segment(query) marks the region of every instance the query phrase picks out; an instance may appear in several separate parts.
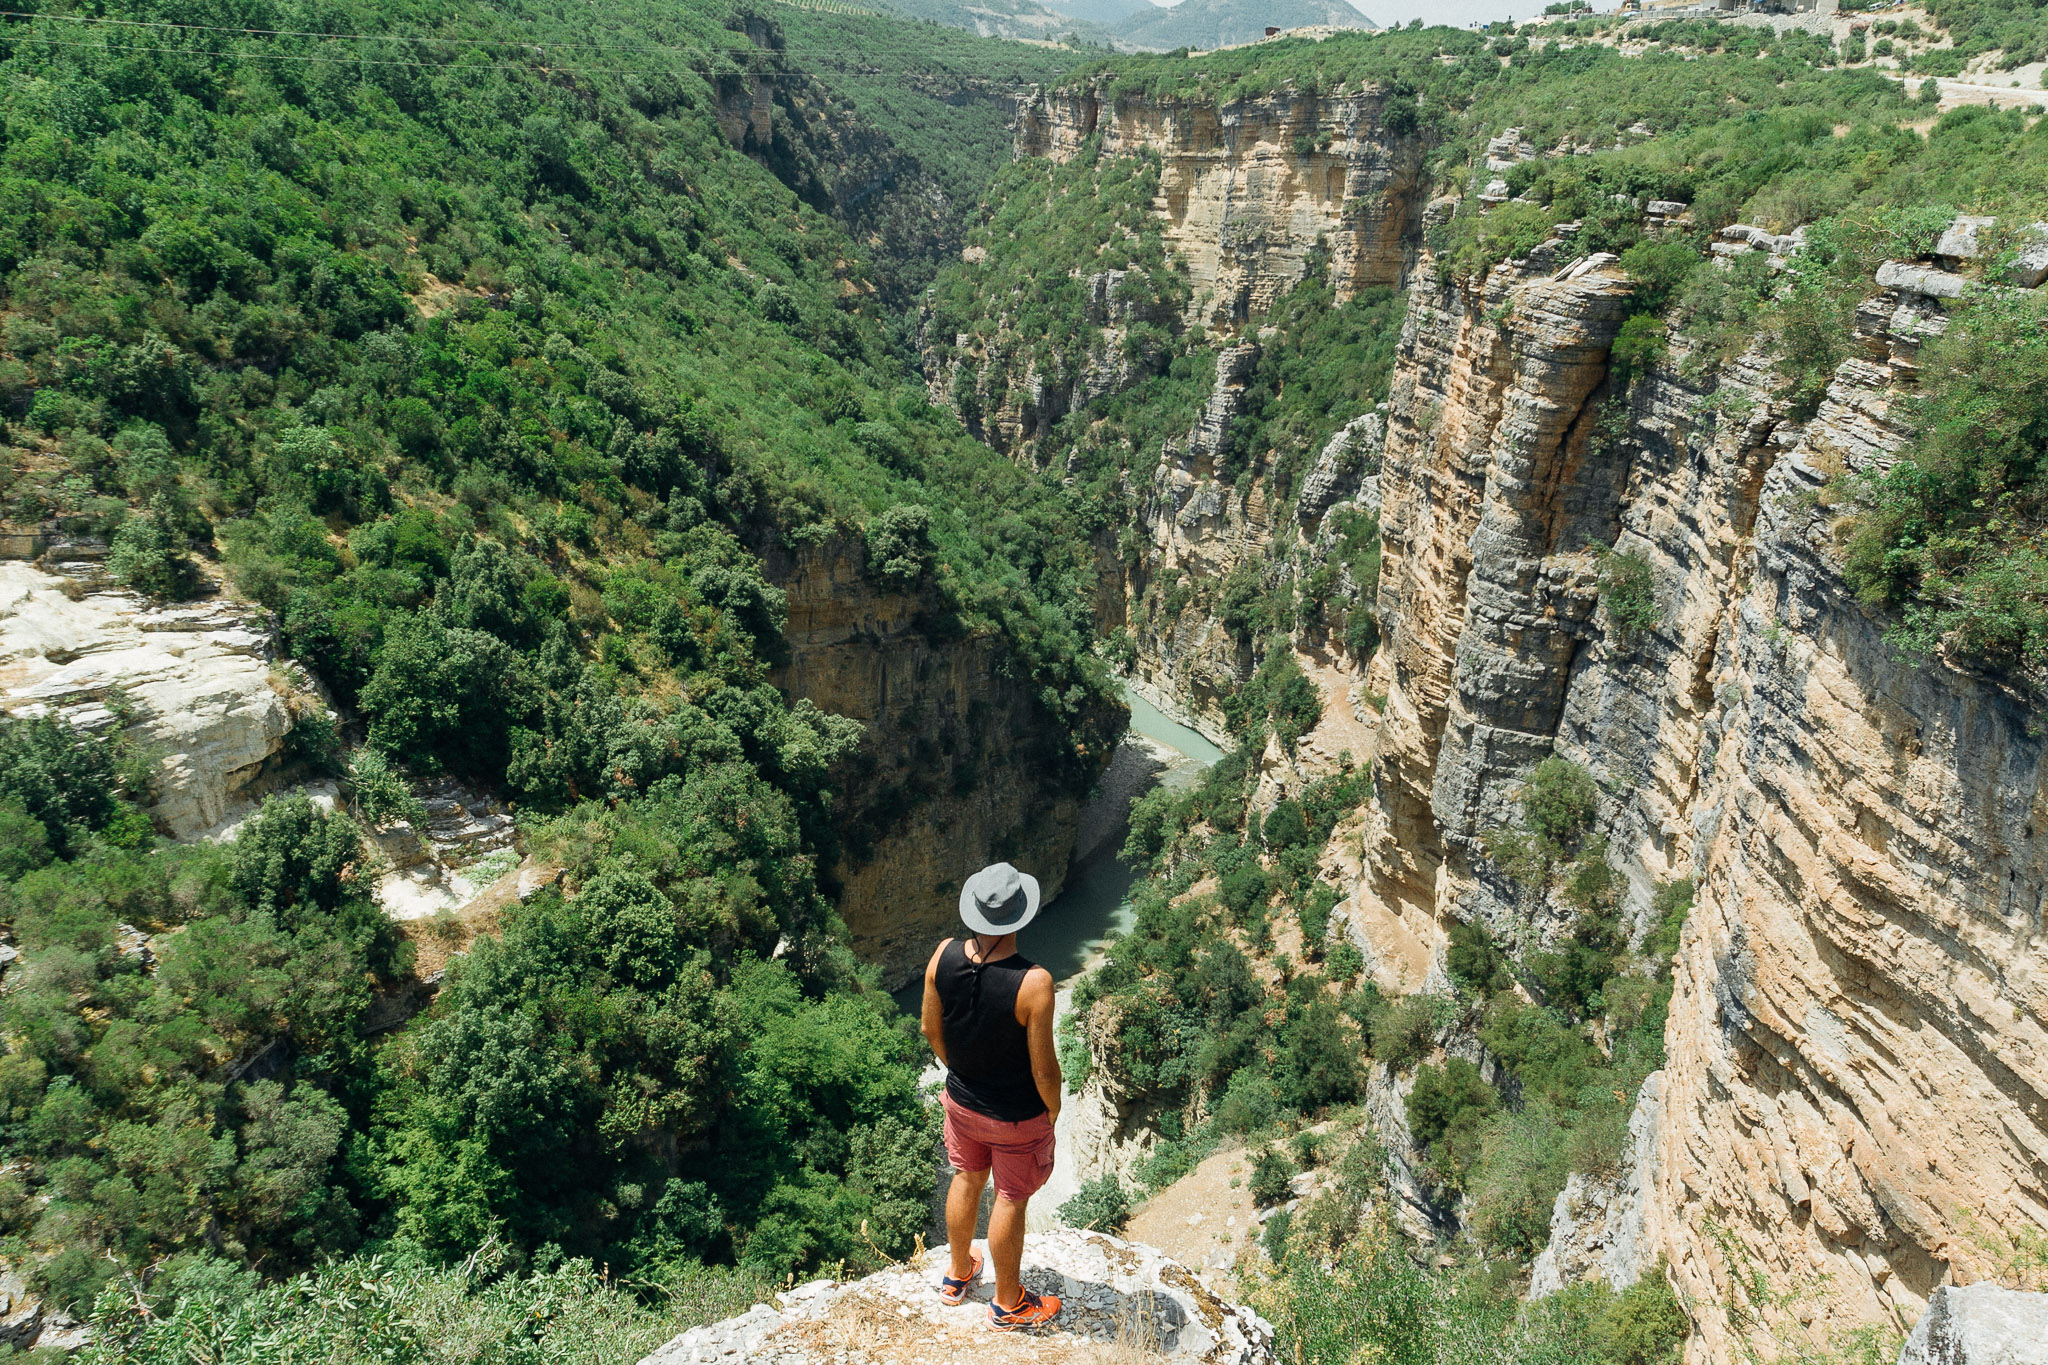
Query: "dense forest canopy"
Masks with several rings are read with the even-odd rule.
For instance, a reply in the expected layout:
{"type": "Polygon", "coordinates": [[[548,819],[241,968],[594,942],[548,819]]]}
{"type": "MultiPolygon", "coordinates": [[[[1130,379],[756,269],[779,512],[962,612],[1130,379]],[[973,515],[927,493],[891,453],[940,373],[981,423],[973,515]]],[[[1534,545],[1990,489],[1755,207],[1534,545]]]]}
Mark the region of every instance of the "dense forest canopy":
{"type": "MultiPolygon", "coordinates": [[[[4,1002],[5,1237],[55,1305],[86,1309],[109,1277],[139,1271],[165,1297],[377,1247],[431,1260],[494,1244],[506,1266],[579,1255],[665,1285],[704,1263],[769,1275],[900,1251],[923,1218],[930,1114],[913,1089],[918,1047],[845,947],[823,879],[841,845],[831,775],[861,730],[774,688],[786,603],[763,558],[843,553],[886,586],[916,596],[934,634],[988,633],[1033,694],[1083,784],[1120,723],[1086,639],[1093,569],[1060,488],[993,455],[927,402],[892,344],[879,280],[915,278],[956,229],[960,209],[855,221],[834,149],[854,142],[883,171],[965,186],[992,167],[989,116],[970,100],[963,143],[908,139],[927,102],[1048,71],[1047,54],[916,35],[925,90],[877,94],[874,63],[906,65],[912,26],[870,52],[805,14],[793,39],[760,14],[642,5],[321,4],[53,8],[7,21],[0,214],[0,394],[7,519],[114,541],[110,569],[143,592],[177,598],[217,571],[259,601],[361,729],[351,768],[364,795],[441,772],[504,791],[568,881],[519,907],[453,971],[431,1015],[394,1034],[367,1033],[371,1001],[405,971],[408,951],[366,893],[350,817],[278,799],[228,847],[160,845],[139,813],[149,764],[55,722],[8,722],[0,814],[16,829],[3,914],[24,955],[4,1002]],[[747,122],[762,91],[774,123],[747,122]]],[[[341,763],[331,726],[293,736],[309,763],[341,763]]]]}

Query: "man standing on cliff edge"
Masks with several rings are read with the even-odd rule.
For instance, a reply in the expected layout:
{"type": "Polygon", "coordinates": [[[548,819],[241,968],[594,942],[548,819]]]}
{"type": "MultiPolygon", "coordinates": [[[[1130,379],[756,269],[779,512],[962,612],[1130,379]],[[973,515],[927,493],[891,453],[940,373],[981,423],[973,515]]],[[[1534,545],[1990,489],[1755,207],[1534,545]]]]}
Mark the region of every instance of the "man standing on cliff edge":
{"type": "Polygon", "coordinates": [[[1032,1294],[1019,1281],[1027,1204],[1051,1174],[1062,1083],[1053,1036],[1054,990],[1050,973],[1017,953],[1017,934],[1035,918],[1040,906],[1039,884],[1007,863],[997,863],[967,878],[960,899],[960,916],[974,937],[942,940],[926,967],[921,1029],[948,1074],[943,1098],[945,1146],[954,1171],[945,1210],[951,1263],[938,1288],[945,1303],[964,1303],[982,1270],[973,1242],[982,1190],[993,1170],[996,1194],[987,1241],[997,1284],[989,1309],[990,1327],[1005,1331],[1050,1321],[1061,1307],[1058,1296],[1032,1294]]]}

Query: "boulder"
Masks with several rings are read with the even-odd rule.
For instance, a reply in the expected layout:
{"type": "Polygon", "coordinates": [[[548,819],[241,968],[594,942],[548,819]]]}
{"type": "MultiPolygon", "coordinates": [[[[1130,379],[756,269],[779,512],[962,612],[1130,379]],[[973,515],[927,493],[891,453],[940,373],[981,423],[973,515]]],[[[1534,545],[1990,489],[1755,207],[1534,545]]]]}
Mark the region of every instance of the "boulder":
{"type": "Polygon", "coordinates": [[[1888,260],[1879,267],[1875,279],[1881,288],[1936,298],[1950,299],[1962,297],[1968,283],[1963,277],[1936,269],[1888,260]]]}
{"type": "Polygon", "coordinates": [[[1351,420],[1330,439],[1303,480],[1296,508],[1297,519],[1305,524],[1324,514],[1335,503],[1356,494],[1362,477],[1377,470],[1385,437],[1385,419],[1379,412],[1369,412],[1351,420]]]}
{"type": "Polygon", "coordinates": [[[1942,234],[1933,254],[1952,264],[1974,259],[1984,251],[1986,233],[1996,224],[1996,219],[1991,217],[1961,216],[1942,234]]]}
{"type": "Polygon", "coordinates": [[[162,753],[153,814],[175,837],[188,839],[216,830],[245,812],[262,776],[276,766],[297,713],[324,709],[300,670],[272,666],[269,624],[259,609],[227,598],[156,607],[130,592],[92,589],[24,563],[0,562],[0,710],[19,715],[53,714],[89,730],[116,723],[108,701],[118,688],[132,705],[135,738],[162,753]]]}
{"type": "Polygon", "coordinates": [[[2048,1294],[2008,1290],[1986,1282],[1962,1287],[1947,1286],[1937,1289],[1899,1354],[1898,1365],[2040,1365],[2048,1360],[2048,1294]]]}
{"type": "Polygon", "coordinates": [[[2037,222],[2023,230],[2014,258],[2005,271],[2006,281],[2023,288],[2036,288],[2048,279],[2048,223],[2037,222]]]}
{"type": "Polygon", "coordinates": [[[1274,1365],[1273,1328],[1250,1309],[1218,1298],[1183,1266],[1151,1247],[1097,1233],[1063,1230],[1027,1236],[1022,1279],[1033,1292],[1060,1294],[1064,1307],[1053,1325],[1012,1337],[989,1332],[985,1305],[993,1290],[993,1272],[986,1267],[966,1306],[943,1306],[934,1287],[944,1268],[944,1249],[846,1284],[822,1280],[796,1287],[736,1317],[686,1331],[641,1361],[639,1365],[728,1365],[756,1361],[787,1365],[880,1365],[884,1362],[974,1360],[983,1365],[1060,1358],[1090,1344],[1135,1350],[1182,1365],[1274,1365]]]}

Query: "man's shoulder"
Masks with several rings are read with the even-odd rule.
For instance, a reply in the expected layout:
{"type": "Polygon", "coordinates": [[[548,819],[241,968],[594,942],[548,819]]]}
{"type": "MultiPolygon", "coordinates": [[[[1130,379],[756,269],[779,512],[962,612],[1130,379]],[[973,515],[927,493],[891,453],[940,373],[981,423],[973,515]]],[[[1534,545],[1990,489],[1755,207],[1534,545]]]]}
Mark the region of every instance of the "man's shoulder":
{"type": "Polygon", "coordinates": [[[928,961],[926,973],[928,978],[934,974],[945,951],[955,940],[951,937],[947,937],[938,943],[928,961]]]}
{"type": "Polygon", "coordinates": [[[1054,981],[1048,969],[1041,965],[1033,963],[1026,971],[1019,988],[1020,995],[1042,996],[1049,999],[1054,991],[1054,981]]]}

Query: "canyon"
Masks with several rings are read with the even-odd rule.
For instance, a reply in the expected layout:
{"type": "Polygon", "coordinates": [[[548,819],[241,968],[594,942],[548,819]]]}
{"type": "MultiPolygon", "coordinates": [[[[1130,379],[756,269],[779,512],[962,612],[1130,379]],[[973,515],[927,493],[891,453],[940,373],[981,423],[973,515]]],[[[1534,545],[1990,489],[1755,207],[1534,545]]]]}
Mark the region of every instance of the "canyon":
{"type": "Polygon", "coordinates": [[[1602,786],[1599,821],[1639,934],[1658,886],[1690,878],[1697,896],[1676,961],[1665,1070],[1642,1088],[1627,1171],[1607,1182],[1574,1178],[1554,1213],[1550,1284],[1594,1274],[1624,1285],[1663,1261],[1695,1318],[1690,1360],[1724,1360],[1762,1341],[1824,1343],[1860,1326],[1909,1329],[1938,1287],[1996,1278],[2048,1221],[2042,906],[2048,887],[2041,741],[2025,697],[1966,668],[1901,656],[1843,580],[1830,492],[1844,475],[1881,470],[1900,443],[1917,345],[1945,325],[1940,285],[1893,267],[1869,284],[1854,343],[1814,412],[1795,412],[1760,345],[1726,360],[1675,334],[1658,362],[1625,383],[1608,358],[1634,286],[1613,261],[1556,237],[1472,282],[1443,279],[1417,230],[1452,204],[1418,205],[1413,149],[1375,127],[1376,98],[1256,97],[1215,107],[1069,90],[1028,103],[1017,130],[1019,156],[1067,157],[1085,142],[1162,159],[1158,215],[1198,287],[1183,323],[1217,329],[1217,381],[1196,425],[1134,490],[1141,547],[1103,624],[1132,627],[1134,678],[1166,707],[1214,722],[1256,662],[1210,609],[1156,624],[1141,619],[1146,583],[1178,570],[1213,583],[1245,564],[1305,578],[1322,544],[1320,512],[1347,498],[1378,507],[1384,543],[1376,606],[1385,641],[1369,659],[1297,632],[1292,646],[1325,706],[1297,757],[1266,749],[1258,799],[1268,805],[1332,763],[1338,730],[1376,778],[1371,804],[1336,834],[1323,873],[1343,894],[1332,933],[1350,933],[1385,986],[1439,990],[1449,927],[1479,920],[1509,943],[1537,944],[1560,929],[1486,854],[1486,834],[1510,825],[1529,769],[1553,752],[1583,766],[1602,786]],[[1326,241],[1338,291],[1399,279],[1408,303],[1386,412],[1359,415],[1373,456],[1291,507],[1264,482],[1222,483],[1215,462],[1260,336],[1228,327],[1290,287],[1314,241],[1326,241]],[[1609,546],[1649,562],[1659,624],[1631,635],[1602,613],[1598,565],[1609,546]]]}
{"type": "MultiPolygon", "coordinates": [[[[302,1103],[324,1153],[390,1142],[292,1270],[390,1232],[460,1257],[514,1224],[514,1257],[570,1246],[785,1283],[768,1306],[675,1340],[671,1360],[840,1355],[831,1334],[871,1309],[966,1350],[899,1260],[923,1250],[922,1053],[877,988],[915,983],[961,877],[1007,859],[1085,923],[1050,951],[1066,1012],[1061,1041],[1101,1064],[1070,1092],[1053,1183],[1032,1212],[1043,1282],[1086,1300],[1087,1355],[1116,1344],[1133,1303],[1218,1365],[1260,1365],[1293,1348],[1233,1293],[1280,1319],[1327,1241],[1291,1261],[1289,1205],[1371,1230],[1434,1294],[1493,1250],[1417,1112],[1422,1077],[1467,1079],[1490,1117],[1531,1100],[1487,1013],[1506,1000],[1620,1074],[1627,1029],[1532,973],[1470,977],[1475,942],[1520,969],[1595,914],[1517,864],[1541,765],[1586,779],[1584,860],[1611,876],[1626,971],[1662,1051],[1616,1089],[1611,1157],[1554,1180],[1506,1273],[1533,1298],[1669,1281],[1691,1365],[1914,1338],[1927,1355],[2037,1287],[2048,1241],[2048,741],[2017,676],[1904,650],[1896,616],[1859,598],[1844,566],[1853,495],[1912,441],[1922,348],[1980,299],[2021,297],[1974,244],[1996,221],[1941,209],[1927,242],[1856,275],[1845,357],[1802,389],[1763,325],[1709,339],[1666,323],[1644,280],[1599,243],[1684,241],[1684,267],[1796,279],[1801,252],[1835,249],[1791,216],[1692,223],[1714,203],[1606,193],[1553,223],[1536,177],[1596,150],[1489,125],[1461,168],[1443,94],[1478,84],[1263,79],[1239,53],[1185,83],[930,76],[992,128],[1012,108],[1017,177],[968,195],[747,15],[725,29],[752,64],[706,78],[707,100],[638,89],[593,145],[667,147],[646,111],[699,131],[700,185],[666,165],[600,170],[552,116],[523,124],[511,154],[551,214],[536,250],[590,256],[582,197],[643,190],[618,278],[653,293],[422,258],[396,213],[378,294],[319,385],[193,365],[143,384],[170,347],[139,342],[87,374],[62,309],[9,313],[14,507],[36,535],[0,565],[0,705],[37,741],[113,753],[155,831],[219,874],[206,914],[94,893],[90,930],[52,930],[58,888],[169,848],[128,807],[24,852],[0,987],[78,1026],[8,1074],[11,1119],[36,1140],[7,1211],[43,1264],[9,1265],[0,1341],[74,1343],[104,1262],[134,1273],[238,1220],[232,1257],[265,1258],[296,1233],[213,1190],[149,1255],[74,1238],[110,1181],[65,1193],[115,1103],[155,1105],[155,1063],[67,1129],[97,1030],[154,1027],[203,997],[180,957],[230,930],[300,918],[389,936],[337,1028],[374,1040],[344,1116],[325,1036],[258,1014],[196,1051],[181,1082],[229,1105],[205,1123],[262,1156],[268,1131],[233,1106],[302,1103]],[[1149,1185],[1161,1169],[1203,1173],[1156,1203],[1194,1229],[1201,1190],[1234,1190],[1217,1240],[1147,1249],[1056,1227],[1063,1201],[1109,1177],[1149,1185]],[[1213,969],[1227,1017],[1157,991],[1155,1089],[1126,1088],[1112,1061],[1128,1047],[1095,982],[1213,969]],[[222,844],[273,793],[347,848],[292,882],[222,844]],[[1001,218],[1001,185],[1054,214],[1144,185],[1034,294],[1054,223],[1001,218]],[[1127,905],[1127,811],[1156,784],[1186,839],[1127,905]],[[1342,1099],[1279,1102],[1275,1076],[1302,1018],[1342,1099]],[[1177,960],[1108,955],[1107,937],[1197,901],[1177,960]],[[971,318],[942,296],[964,271],[1021,262],[971,318]],[[1244,748],[1158,748],[1149,709],[1244,748]],[[894,1266],[865,1283],[795,1289],[797,1271],[894,1266]],[[140,590],[198,575],[191,601],[140,590]]],[[[1415,59],[1430,70],[1521,70],[1481,45],[1415,59]]]]}

